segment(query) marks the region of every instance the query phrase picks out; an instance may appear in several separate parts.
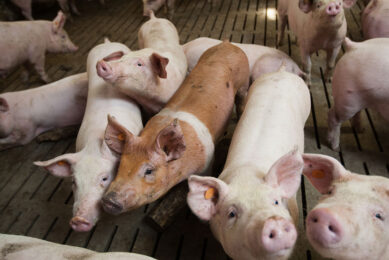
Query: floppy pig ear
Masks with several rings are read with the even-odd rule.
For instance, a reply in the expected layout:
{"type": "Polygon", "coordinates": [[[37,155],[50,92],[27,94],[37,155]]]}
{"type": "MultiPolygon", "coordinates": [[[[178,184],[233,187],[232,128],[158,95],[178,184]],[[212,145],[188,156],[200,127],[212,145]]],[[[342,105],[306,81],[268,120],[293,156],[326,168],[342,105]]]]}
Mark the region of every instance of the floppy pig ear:
{"type": "Polygon", "coordinates": [[[311,11],[313,6],[313,0],[299,0],[299,7],[303,12],[307,13],[311,11]]]}
{"type": "Polygon", "coordinates": [[[181,128],[177,119],[174,119],[172,123],[168,126],[161,130],[156,139],[156,149],[161,150],[166,154],[168,162],[174,160],[179,159],[183,154],[186,148],[184,137],[181,128]]]}
{"type": "Polygon", "coordinates": [[[356,2],[356,0],[343,0],[343,4],[344,8],[351,8],[356,2]]]}
{"type": "Polygon", "coordinates": [[[276,187],[280,187],[284,193],[284,197],[289,198],[293,196],[297,191],[300,185],[301,179],[301,174],[303,170],[304,163],[303,162],[302,157],[297,148],[288,153],[283,156],[274,163],[265,177],[265,182],[272,186],[276,187]]]}
{"type": "Polygon", "coordinates": [[[66,17],[62,11],[59,11],[56,17],[53,21],[52,24],[53,22],[52,28],[54,32],[58,32],[59,30],[63,28],[66,21],[66,17]]]}
{"type": "Polygon", "coordinates": [[[6,112],[9,110],[9,106],[8,103],[5,98],[0,97],[0,112],[6,112]]]}
{"type": "Polygon", "coordinates": [[[204,177],[193,175],[188,179],[189,191],[187,198],[187,202],[193,213],[198,216],[202,220],[209,221],[213,216],[216,212],[216,207],[217,203],[225,197],[228,191],[228,185],[220,179],[212,177],[204,177]]]}
{"type": "Polygon", "coordinates": [[[71,165],[77,162],[77,158],[76,154],[64,154],[53,159],[46,161],[37,161],[33,163],[37,166],[43,167],[47,170],[53,175],[61,178],[68,177],[72,176],[71,165]]]}
{"type": "Polygon", "coordinates": [[[121,154],[125,146],[125,144],[130,143],[133,139],[134,138],[132,133],[127,130],[124,126],[117,122],[117,121],[113,116],[109,115],[108,116],[108,124],[106,128],[104,138],[106,143],[110,149],[119,154],[121,154]]]}
{"type": "Polygon", "coordinates": [[[103,58],[104,61],[109,62],[107,61],[117,60],[121,58],[123,55],[124,57],[124,52],[122,51],[118,51],[113,53],[112,53],[109,55],[103,58]]]}
{"type": "Polygon", "coordinates": [[[307,177],[312,184],[320,193],[324,194],[328,192],[329,188],[334,180],[339,179],[345,177],[349,174],[345,169],[338,161],[331,157],[323,155],[317,154],[303,154],[304,166],[303,174],[307,177]]]}
{"type": "Polygon", "coordinates": [[[161,78],[167,78],[167,73],[166,69],[168,62],[169,64],[169,59],[160,55],[156,53],[153,53],[150,57],[151,65],[154,72],[156,74],[161,78]]]}

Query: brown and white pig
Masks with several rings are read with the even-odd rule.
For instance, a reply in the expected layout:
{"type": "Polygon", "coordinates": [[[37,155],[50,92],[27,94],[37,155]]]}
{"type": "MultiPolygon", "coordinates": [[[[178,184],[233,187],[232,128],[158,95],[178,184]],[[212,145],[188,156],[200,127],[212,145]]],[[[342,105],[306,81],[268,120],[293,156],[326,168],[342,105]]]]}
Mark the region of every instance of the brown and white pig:
{"type": "Polygon", "coordinates": [[[303,154],[304,164],[304,174],[318,191],[323,195],[313,210],[309,212],[306,221],[306,231],[308,239],[315,250],[325,257],[340,260],[389,259],[389,227],[388,223],[389,209],[388,197],[389,193],[389,179],[381,176],[368,176],[353,173],[347,170],[336,160],[328,156],[317,154],[303,154]]]}
{"type": "Polygon", "coordinates": [[[191,176],[188,181],[190,191],[187,199],[189,207],[202,220],[209,221],[212,232],[220,242],[228,255],[234,259],[244,260],[265,259],[287,259],[292,252],[297,236],[295,225],[298,219],[298,211],[296,199],[296,193],[300,184],[303,165],[301,154],[304,149],[304,128],[305,122],[310,112],[310,98],[308,89],[303,80],[294,74],[284,71],[280,71],[259,77],[250,87],[245,109],[236,127],[231,143],[224,169],[219,178],[209,177],[191,176]]]}
{"type": "MultiPolygon", "coordinates": [[[[243,50],[247,56],[249,61],[250,73],[251,80],[253,81],[264,74],[277,71],[283,62],[286,67],[286,71],[292,72],[301,77],[304,77],[305,75],[294,61],[287,55],[285,53],[274,48],[253,44],[246,44],[232,43],[243,50]]],[[[221,43],[222,41],[206,37],[200,37],[184,44],[183,49],[188,61],[188,71],[190,72],[196,65],[201,55],[209,48],[221,43]]]]}
{"type": "Polygon", "coordinates": [[[0,150],[20,145],[24,145],[40,134],[51,129],[80,124],[84,114],[88,89],[88,81],[86,73],[76,74],[63,79],[37,88],[14,92],[0,94],[0,150]]]}
{"type": "Polygon", "coordinates": [[[327,64],[325,74],[326,81],[331,81],[331,77],[332,71],[335,65],[335,61],[347,32],[347,25],[344,13],[344,8],[350,8],[357,0],[314,0],[310,1],[302,0],[279,0],[277,9],[280,20],[278,31],[278,46],[283,43],[285,27],[286,27],[287,20],[291,29],[297,38],[299,46],[302,64],[307,75],[306,81],[310,86],[311,82],[311,60],[310,55],[315,52],[322,49],[326,51],[327,55],[327,64]]]}
{"type": "Polygon", "coordinates": [[[371,39],[360,43],[354,42],[346,38],[345,42],[346,52],[338,62],[334,72],[334,79],[332,85],[332,95],[334,99],[334,105],[330,110],[328,114],[328,140],[332,149],[339,150],[339,140],[341,124],[348,119],[352,118],[351,124],[358,130],[362,130],[360,119],[360,110],[367,108],[371,108],[379,112],[383,118],[389,121],[389,87],[387,83],[387,78],[389,74],[389,60],[385,58],[389,55],[389,38],[381,38],[371,39]]]}
{"type": "Polygon", "coordinates": [[[137,135],[142,128],[142,124],[140,110],[135,102],[111,87],[97,75],[96,68],[97,61],[113,52],[127,52],[131,51],[123,44],[106,42],[95,47],[90,51],[87,61],[87,69],[89,84],[88,96],[86,110],[76,142],[76,152],[62,155],[50,160],[43,162],[35,162],[36,165],[44,167],[53,175],[59,177],[71,177],[73,181],[74,204],[73,209],[73,217],[70,222],[71,227],[77,231],[89,231],[95,224],[99,218],[101,211],[100,201],[105,191],[114,178],[119,160],[118,156],[109,149],[104,140],[104,134],[107,124],[107,114],[115,116],[127,129],[137,135]]]}
{"type": "Polygon", "coordinates": [[[34,20],[32,16],[32,5],[35,4],[42,4],[51,3],[57,1],[62,11],[68,15],[70,15],[70,8],[72,12],[78,15],[80,14],[75,4],[75,0],[11,0],[12,3],[18,7],[19,7],[24,17],[29,20],[34,20]]]}
{"type": "Polygon", "coordinates": [[[361,22],[362,30],[364,38],[367,39],[382,37],[389,37],[389,0],[372,0],[365,8],[362,13],[361,22]]]}
{"type": "Polygon", "coordinates": [[[122,153],[121,161],[117,175],[102,199],[104,210],[110,213],[117,214],[131,210],[156,200],[163,195],[173,186],[186,179],[191,175],[205,173],[213,157],[215,141],[220,137],[227,124],[234,105],[234,98],[237,94],[238,102],[242,102],[247,92],[249,77],[249,69],[246,55],[238,48],[227,41],[206,51],[195,68],[191,72],[163,110],[150,119],[139,136],[123,127],[120,121],[110,118],[105,137],[107,144],[114,150],[122,153]]]}
{"type": "Polygon", "coordinates": [[[0,55],[0,76],[6,76],[10,70],[19,65],[26,64],[26,62],[32,64],[44,82],[48,82],[49,79],[45,71],[45,56],[46,52],[58,53],[73,52],[77,51],[78,47],[72,42],[66,32],[63,28],[67,17],[60,11],[56,17],[52,22],[48,21],[32,21],[10,22],[0,22],[0,51],[3,55],[0,55]]]}
{"type": "Polygon", "coordinates": [[[143,24],[139,30],[138,35],[139,47],[143,49],[125,54],[121,53],[112,54],[110,60],[102,59],[97,64],[98,75],[113,86],[114,88],[127,95],[138,102],[149,114],[153,115],[161,110],[176,91],[185,78],[187,69],[187,63],[185,55],[179,41],[179,37],[175,27],[168,19],[157,18],[152,14],[149,21],[143,24]]]}
{"type": "Polygon", "coordinates": [[[53,243],[48,241],[30,237],[17,235],[0,234],[0,249],[2,253],[2,259],[7,260],[27,260],[34,259],[47,260],[52,259],[61,260],[78,259],[101,260],[109,259],[116,260],[156,260],[153,258],[135,253],[111,252],[102,253],[79,247],[53,243]]]}

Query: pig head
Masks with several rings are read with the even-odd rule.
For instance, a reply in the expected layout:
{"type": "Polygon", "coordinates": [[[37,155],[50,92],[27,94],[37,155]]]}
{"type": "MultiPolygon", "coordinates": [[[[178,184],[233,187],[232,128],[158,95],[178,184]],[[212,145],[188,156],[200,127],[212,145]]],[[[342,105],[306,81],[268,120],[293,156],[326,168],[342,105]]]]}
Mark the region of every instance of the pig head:
{"type": "Polygon", "coordinates": [[[389,179],[378,176],[367,176],[349,172],[336,160],[328,156],[317,154],[304,154],[304,174],[318,191],[323,194],[318,203],[308,215],[306,221],[306,230],[308,239],[312,245],[322,256],[335,259],[351,260],[366,259],[389,259],[389,227],[388,223],[389,209],[389,179]]]}
{"type": "Polygon", "coordinates": [[[243,165],[236,168],[228,168],[223,171],[223,176],[227,170],[238,173],[233,179],[223,180],[212,177],[191,176],[188,181],[190,191],[187,198],[188,204],[192,211],[202,220],[209,221],[212,231],[230,257],[241,260],[268,259],[287,259],[292,252],[297,236],[297,232],[294,224],[297,220],[297,209],[288,206],[288,199],[294,199],[300,184],[303,162],[300,153],[296,150],[288,153],[276,161],[267,173],[261,172],[253,165],[243,165]]]}

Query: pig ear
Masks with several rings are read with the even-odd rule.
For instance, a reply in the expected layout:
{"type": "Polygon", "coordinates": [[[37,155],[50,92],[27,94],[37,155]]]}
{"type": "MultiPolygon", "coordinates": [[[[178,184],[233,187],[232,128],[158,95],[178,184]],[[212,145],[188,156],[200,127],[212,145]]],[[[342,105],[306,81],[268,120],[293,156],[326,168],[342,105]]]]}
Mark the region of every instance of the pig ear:
{"type": "Polygon", "coordinates": [[[312,11],[313,6],[313,2],[312,1],[314,0],[299,0],[299,7],[304,13],[308,13],[308,12],[312,11]]]}
{"type": "Polygon", "coordinates": [[[301,179],[301,174],[303,170],[304,165],[302,157],[297,148],[288,153],[283,156],[274,163],[265,177],[265,182],[274,187],[279,187],[283,192],[285,198],[289,198],[293,196],[297,191],[300,185],[301,179]]]}
{"type": "Polygon", "coordinates": [[[168,162],[174,160],[179,159],[183,154],[186,148],[184,137],[182,130],[179,124],[178,119],[174,119],[171,124],[160,131],[156,139],[156,149],[161,152],[165,153],[168,162]]]}
{"type": "Polygon", "coordinates": [[[113,53],[112,53],[109,55],[103,58],[103,60],[107,62],[120,59],[120,58],[124,56],[124,52],[122,51],[118,51],[113,53]]]}
{"type": "Polygon", "coordinates": [[[217,211],[216,208],[218,202],[223,200],[226,195],[228,191],[228,185],[220,179],[212,177],[204,177],[192,175],[188,180],[189,190],[187,197],[187,202],[190,208],[194,214],[198,216],[202,220],[209,221],[217,211]]]}
{"type": "Polygon", "coordinates": [[[53,175],[61,178],[68,177],[72,176],[71,165],[77,162],[77,154],[64,154],[53,159],[46,161],[37,161],[33,163],[37,166],[43,167],[47,170],[53,175]]]}
{"type": "Polygon", "coordinates": [[[5,112],[9,111],[9,107],[8,103],[5,98],[0,97],[0,112],[5,112]]]}
{"type": "Polygon", "coordinates": [[[343,4],[344,8],[351,8],[356,2],[356,0],[343,0],[343,4]]]}
{"type": "Polygon", "coordinates": [[[105,37],[104,40],[105,45],[107,43],[111,43],[111,42],[108,37],[105,37]]]}
{"type": "Polygon", "coordinates": [[[130,144],[134,138],[133,134],[129,131],[122,125],[112,116],[108,114],[108,124],[106,129],[104,138],[106,143],[110,149],[119,154],[121,154],[126,144],[130,144]]]}
{"type": "Polygon", "coordinates": [[[151,65],[154,73],[158,75],[161,78],[167,78],[167,73],[166,69],[168,62],[169,64],[169,59],[160,55],[156,53],[153,53],[150,57],[151,65]]]}
{"type": "Polygon", "coordinates": [[[64,27],[66,21],[66,17],[62,11],[59,11],[55,19],[54,19],[52,23],[53,23],[52,28],[54,32],[57,32],[64,27]]]}
{"type": "Polygon", "coordinates": [[[345,170],[345,169],[338,161],[331,157],[325,155],[315,154],[303,154],[304,166],[303,174],[307,177],[312,184],[319,192],[323,194],[327,193],[333,181],[338,179],[347,177],[350,173],[345,170]]]}

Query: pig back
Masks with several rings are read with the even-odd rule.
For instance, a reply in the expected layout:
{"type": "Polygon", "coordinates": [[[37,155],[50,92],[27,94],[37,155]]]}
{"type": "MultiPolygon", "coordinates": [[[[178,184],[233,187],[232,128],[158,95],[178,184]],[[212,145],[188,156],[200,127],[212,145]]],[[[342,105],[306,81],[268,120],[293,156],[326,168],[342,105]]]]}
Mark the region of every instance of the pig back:
{"type": "Polygon", "coordinates": [[[310,98],[308,89],[303,80],[294,74],[284,71],[264,75],[256,80],[250,87],[245,109],[239,121],[234,133],[229,150],[225,168],[247,164],[254,165],[266,173],[274,162],[297,146],[299,151],[302,153],[304,149],[304,129],[305,122],[310,112],[310,98]]]}
{"type": "Polygon", "coordinates": [[[201,57],[198,63],[166,106],[170,109],[184,111],[193,114],[207,126],[215,142],[216,136],[219,136],[225,125],[233,108],[234,97],[239,88],[243,86],[247,86],[249,78],[249,69],[247,57],[241,49],[229,43],[222,43],[207,50],[201,57]]]}

